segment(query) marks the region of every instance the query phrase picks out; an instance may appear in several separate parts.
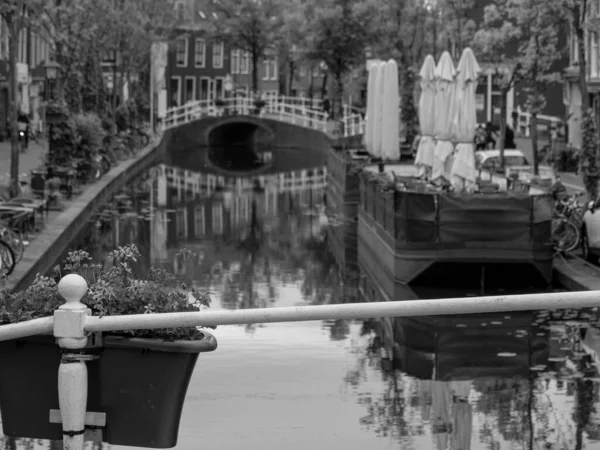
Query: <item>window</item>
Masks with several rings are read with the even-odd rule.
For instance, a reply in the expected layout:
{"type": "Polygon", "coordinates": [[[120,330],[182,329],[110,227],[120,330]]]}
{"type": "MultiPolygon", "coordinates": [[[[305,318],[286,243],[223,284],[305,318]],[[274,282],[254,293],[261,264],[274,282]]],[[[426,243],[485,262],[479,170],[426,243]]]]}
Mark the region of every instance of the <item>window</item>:
{"type": "Polygon", "coordinates": [[[210,78],[206,77],[200,77],[199,99],[204,100],[208,99],[209,97],[210,82],[210,78]]]}
{"type": "Polygon", "coordinates": [[[170,107],[179,106],[181,103],[181,78],[178,76],[171,77],[170,88],[171,99],[170,100],[170,107]]]}
{"type": "Polygon", "coordinates": [[[221,204],[217,204],[212,206],[212,230],[214,234],[223,234],[223,209],[221,204]]]}
{"type": "Polygon", "coordinates": [[[183,238],[187,236],[186,212],[185,208],[178,208],[176,211],[176,230],[178,238],[183,238]]]}
{"type": "Polygon", "coordinates": [[[0,17],[0,59],[8,59],[9,45],[9,33],[8,26],[4,20],[4,19],[0,17]]]}
{"type": "Polygon", "coordinates": [[[576,35],[575,34],[574,30],[571,31],[570,40],[570,47],[571,63],[578,63],[579,59],[578,48],[578,40],[576,35]]]}
{"type": "Polygon", "coordinates": [[[219,69],[223,68],[224,48],[224,44],[222,43],[215,43],[217,44],[213,44],[213,49],[212,62],[213,68],[217,68],[219,69]]]}
{"type": "Polygon", "coordinates": [[[175,6],[178,20],[182,21],[185,20],[185,5],[183,1],[180,1],[175,4],[175,6]]]}
{"type": "Polygon", "coordinates": [[[598,53],[599,49],[598,42],[598,33],[594,32],[590,32],[590,77],[598,77],[599,75],[598,53]]]}
{"type": "Polygon", "coordinates": [[[312,69],[312,76],[315,77],[319,77],[320,74],[318,66],[314,66],[312,69]]]}
{"type": "Polygon", "coordinates": [[[306,75],[306,65],[304,64],[300,64],[299,71],[299,76],[301,77],[305,77],[306,75]]]}
{"type": "Polygon", "coordinates": [[[188,43],[188,39],[178,39],[176,43],[176,63],[177,67],[186,67],[187,65],[188,43]]]}
{"type": "Polygon", "coordinates": [[[195,67],[200,68],[204,68],[206,63],[206,45],[205,40],[200,38],[196,38],[195,43],[195,67]]]}
{"type": "Polygon", "coordinates": [[[240,72],[240,61],[241,51],[236,49],[231,51],[231,73],[234,74],[239,74],[240,72]]]}
{"type": "Polygon", "coordinates": [[[196,206],[194,209],[194,236],[199,237],[205,234],[205,210],[203,206],[196,206]]]}
{"type": "Polygon", "coordinates": [[[196,78],[194,77],[186,77],[185,82],[185,103],[190,102],[194,100],[196,96],[196,82],[195,84],[196,78]]]}
{"type": "Polygon", "coordinates": [[[247,74],[249,73],[250,59],[250,53],[246,51],[247,52],[243,52],[242,57],[240,61],[240,72],[243,74],[247,74]]]}
{"type": "Polygon", "coordinates": [[[263,80],[277,80],[277,61],[274,59],[265,59],[263,63],[264,63],[264,73],[263,80]]]}
{"type": "Polygon", "coordinates": [[[213,93],[214,97],[212,97],[218,99],[224,97],[224,79],[221,77],[216,77],[214,81],[214,91],[213,93]]]}

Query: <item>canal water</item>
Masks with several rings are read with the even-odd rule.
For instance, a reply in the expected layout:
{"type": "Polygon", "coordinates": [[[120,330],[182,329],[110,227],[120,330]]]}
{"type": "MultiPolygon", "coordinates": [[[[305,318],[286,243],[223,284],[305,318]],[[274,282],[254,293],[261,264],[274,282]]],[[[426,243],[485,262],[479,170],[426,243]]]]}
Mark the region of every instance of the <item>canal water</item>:
{"type": "MultiPolygon", "coordinates": [[[[253,449],[294,450],[343,448],[347,450],[384,449],[488,450],[537,449],[600,449],[600,406],[599,402],[600,322],[595,310],[354,321],[331,321],[219,327],[213,331],[220,345],[216,352],[201,355],[190,384],[181,422],[178,449],[253,449]]],[[[329,249],[328,234],[343,221],[325,215],[326,167],[314,166],[289,172],[247,176],[194,171],[173,164],[158,166],[131,184],[100,210],[72,248],[84,248],[101,262],[114,246],[135,243],[144,257],[135,270],[141,272],[157,265],[177,272],[184,283],[212,292],[212,310],[326,304],[371,300],[359,287],[360,274],[340,275],[342,271],[329,249]],[[200,265],[182,271],[175,254],[184,247],[200,254],[200,265]]],[[[480,288],[454,290],[421,285],[413,290],[423,298],[450,297],[481,294],[480,288]]],[[[5,439],[6,448],[49,448],[49,443],[22,440],[16,443],[5,439]]]]}

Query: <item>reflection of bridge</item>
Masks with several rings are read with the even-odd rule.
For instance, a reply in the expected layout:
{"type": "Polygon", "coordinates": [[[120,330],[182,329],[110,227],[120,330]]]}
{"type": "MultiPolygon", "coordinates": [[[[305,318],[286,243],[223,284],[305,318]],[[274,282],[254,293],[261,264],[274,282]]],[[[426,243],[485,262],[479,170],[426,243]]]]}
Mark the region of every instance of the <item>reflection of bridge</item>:
{"type": "Polygon", "coordinates": [[[247,177],[226,176],[194,171],[163,165],[155,172],[157,203],[159,210],[154,212],[156,220],[164,222],[154,230],[167,230],[166,217],[159,209],[168,207],[175,213],[170,219],[173,224],[171,230],[176,239],[198,238],[208,236],[222,235],[233,230],[249,221],[253,210],[252,204],[258,186],[262,193],[254,211],[259,217],[276,216],[280,213],[279,197],[283,194],[294,195],[301,204],[315,204],[325,191],[328,170],[325,166],[273,174],[247,177]]]}
{"type": "Polygon", "coordinates": [[[209,195],[224,188],[239,194],[251,191],[257,187],[278,193],[303,191],[309,189],[325,189],[327,180],[327,167],[321,167],[310,169],[303,169],[279,173],[247,177],[239,176],[229,176],[192,171],[184,169],[162,165],[160,170],[164,177],[164,181],[168,187],[173,188],[177,191],[177,197],[181,198],[185,195],[190,194],[194,196],[199,195],[209,195]]]}

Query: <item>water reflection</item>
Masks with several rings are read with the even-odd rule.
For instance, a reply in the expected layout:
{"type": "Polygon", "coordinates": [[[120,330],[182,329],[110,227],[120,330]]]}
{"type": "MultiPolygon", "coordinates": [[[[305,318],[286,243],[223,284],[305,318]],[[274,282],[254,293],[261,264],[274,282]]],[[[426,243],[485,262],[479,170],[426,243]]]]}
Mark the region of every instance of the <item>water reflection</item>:
{"type": "Polygon", "coordinates": [[[367,338],[367,345],[357,349],[357,363],[344,380],[366,410],[360,423],[380,436],[391,437],[403,445],[413,445],[427,435],[434,449],[517,448],[580,449],[599,439],[598,380],[600,341],[600,332],[597,314],[593,311],[571,311],[553,312],[542,311],[533,313],[404,319],[380,319],[363,322],[360,334],[367,338]],[[384,385],[384,389],[376,394],[367,386],[377,377],[384,385]]]}
{"type": "MultiPolygon", "coordinates": [[[[277,449],[342,448],[350,450],[402,448],[447,450],[528,449],[590,449],[600,444],[600,415],[598,389],[600,353],[600,321],[595,310],[563,311],[357,321],[332,321],[217,328],[220,350],[201,359],[189,387],[177,449],[197,449],[201,443],[220,449],[258,448],[277,449]]],[[[378,300],[376,287],[369,272],[353,273],[337,266],[327,241],[338,222],[327,219],[323,207],[326,168],[321,167],[263,176],[229,177],[161,165],[128,186],[94,216],[87,235],[78,244],[100,259],[117,245],[135,242],[144,256],[135,270],[143,273],[152,265],[175,270],[183,282],[214,293],[213,309],[236,309],[378,300]],[[175,255],[185,246],[201,256],[201,264],[183,269],[175,255]]],[[[437,298],[479,294],[479,285],[471,292],[419,286],[406,293],[407,298],[437,298]]],[[[4,448],[48,448],[48,443],[4,439],[4,448]]]]}

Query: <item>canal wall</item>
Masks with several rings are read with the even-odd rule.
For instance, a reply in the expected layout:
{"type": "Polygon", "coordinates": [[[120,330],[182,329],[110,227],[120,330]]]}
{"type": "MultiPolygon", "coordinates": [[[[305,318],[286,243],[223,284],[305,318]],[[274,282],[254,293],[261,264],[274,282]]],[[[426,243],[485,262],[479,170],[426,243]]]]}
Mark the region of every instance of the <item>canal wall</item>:
{"type": "Polygon", "coordinates": [[[68,207],[50,222],[45,224],[44,228],[26,249],[22,259],[8,279],[8,287],[14,291],[22,290],[32,283],[37,274],[47,274],[55,263],[57,255],[63,254],[70,244],[73,238],[80,235],[89,222],[96,209],[107,201],[120,189],[127,183],[163,159],[166,152],[178,130],[168,130],[163,135],[158,145],[154,144],[142,150],[135,159],[122,162],[107,173],[96,183],[86,186],[81,194],[68,203],[68,207]]]}
{"type": "MultiPolygon", "coordinates": [[[[125,161],[115,167],[96,183],[86,186],[82,194],[70,201],[66,209],[49,222],[27,248],[22,259],[8,279],[8,288],[14,291],[24,289],[33,282],[37,274],[46,274],[50,272],[58,257],[66,252],[74,239],[82,234],[96,210],[105,203],[125,185],[159,162],[169,162],[169,155],[173,152],[189,154],[190,158],[188,169],[192,170],[198,160],[198,154],[194,151],[208,143],[207,129],[216,126],[225,118],[206,117],[165,131],[158,144],[151,145],[140,152],[136,159],[125,161]]],[[[326,150],[331,144],[331,139],[322,132],[270,119],[260,119],[274,134],[272,145],[282,147],[286,152],[283,162],[269,170],[282,171],[289,165],[292,170],[297,169],[299,163],[317,166],[326,164],[326,150]]]]}
{"type": "Polygon", "coordinates": [[[570,291],[600,290],[600,267],[592,264],[579,257],[573,256],[566,257],[562,255],[557,255],[554,259],[553,268],[554,266],[554,279],[556,283],[570,291]]]}

